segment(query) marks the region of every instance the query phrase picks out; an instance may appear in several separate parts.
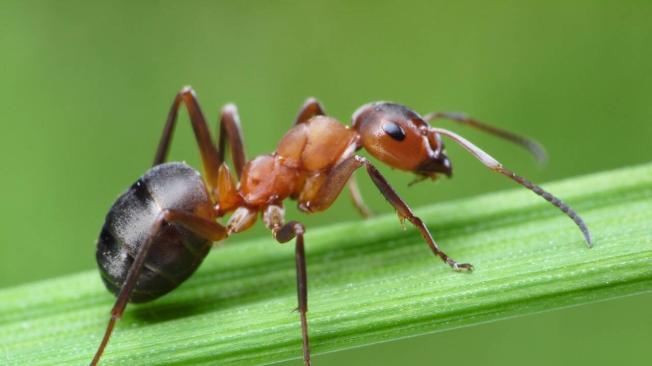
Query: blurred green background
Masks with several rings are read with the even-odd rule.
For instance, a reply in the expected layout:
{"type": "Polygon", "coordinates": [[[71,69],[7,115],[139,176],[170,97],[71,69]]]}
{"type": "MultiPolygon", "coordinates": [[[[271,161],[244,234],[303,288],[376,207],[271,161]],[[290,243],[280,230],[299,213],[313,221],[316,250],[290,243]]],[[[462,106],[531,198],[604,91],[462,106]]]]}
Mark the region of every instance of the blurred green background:
{"type": "MultiPolygon", "coordinates": [[[[149,166],[172,98],[183,85],[193,85],[208,117],[214,122],[222,104],[234,101],[240,108],[248,156],[272,151],[307,96],[319,97],[329,112],[346,123],[357,106],[376,99],[400,101],[423,113],[435,110],[465,111],[488,122],[534,137],[546,146],[552,160],[544,170],[519,149],[474,131],[443,123],[469,137],[521,174],[540,182],[650,161],[652,132],[652,4],[648,1],[513,1],[462,1],[349,2],[345,1],[138,2],[4,1],[0,3],[0,103],[2,113],[0,137],[0,288],[94,268],[95,241],[109,205],[149,166]]],[[[649,311],[652,298],[649,294],[316,357],[317,365],[531,364],[641,364],[648,360],[652,321],[649,311]]],[[[382,168],[404,198],[415,207],[515,186],[490,173],[456,146],[448,149],[455,167],[455,179],[407,187],[410,176],[382,168]]],[[[327,212],[306,218],[291,207],[289,217],[303,220],[309,228],[359,218],[344,196],[327,212]]],[[[197,150],[184,113],[170,157],[199,166],[197,150]]],[[[367,179],[360,174],[361,187],[369,205],[378,212],[392,212],[367,179]]],[[[269,233],[258,227],[251,232],[231,238],[229,243],[269,233]]]]}

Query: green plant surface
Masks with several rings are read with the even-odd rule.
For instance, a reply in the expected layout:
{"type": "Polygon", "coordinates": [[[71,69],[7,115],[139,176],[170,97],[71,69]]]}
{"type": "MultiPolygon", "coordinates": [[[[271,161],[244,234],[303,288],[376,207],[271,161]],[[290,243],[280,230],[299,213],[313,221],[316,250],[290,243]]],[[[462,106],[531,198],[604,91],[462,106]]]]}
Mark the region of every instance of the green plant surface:
{"type": "MultiPolygon", "coordinates": [[[[417,209],[442,247],[456,259],[473,263],[477,269],[471,274],[454,272],[431,254],[416,230],[409,227],[404,232],[393,215],[321,228],[308,228],[307,241],[310,333],[314,355],[365,345],[643,292],[652,291],[652,163],[543,185],[573,206],[585,219],[594,236],[595,248],[587,249],[575,225],[546,202],[521,188],[417,209]]],[[[104,365],[259,365],[301,357],[300,331],[296,303],[292,245],[278,245],[270,237],[231,245],[227,242],[216,248],[196,274],[172,294],[150,304],[128,306],[103,357],[104,365]]],[[[4,365],[80,365],[89,362],[100,340],[114,299],[104,288],[96,271],[0,290],[0,362],[4,365]]]]}

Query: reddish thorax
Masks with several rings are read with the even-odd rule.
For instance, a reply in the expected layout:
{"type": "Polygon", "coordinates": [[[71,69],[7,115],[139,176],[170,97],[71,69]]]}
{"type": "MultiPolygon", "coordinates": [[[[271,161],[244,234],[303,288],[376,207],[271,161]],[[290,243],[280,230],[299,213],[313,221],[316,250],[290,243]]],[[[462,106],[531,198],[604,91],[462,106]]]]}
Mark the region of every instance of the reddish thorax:
{"type": "Polygon", "coordinates": [[[281,205],[283,200],[290,198],[298,200],[300,207],[309,207],[311,202],[319,193],[329,172],[339,162],[351,156],[357,148],[358,135],[356,131],[328,116],[316,116],[306,122],[296,125],[285,134],[280,141],[275,152],[268,155],[261,155],[246,163],[238,186],[234,183],[226,165],[222,165],[218,179],[218,215],[221,216],[240,207],[245,207],[250,211],[261,211],[270,205],[281,205]]]}

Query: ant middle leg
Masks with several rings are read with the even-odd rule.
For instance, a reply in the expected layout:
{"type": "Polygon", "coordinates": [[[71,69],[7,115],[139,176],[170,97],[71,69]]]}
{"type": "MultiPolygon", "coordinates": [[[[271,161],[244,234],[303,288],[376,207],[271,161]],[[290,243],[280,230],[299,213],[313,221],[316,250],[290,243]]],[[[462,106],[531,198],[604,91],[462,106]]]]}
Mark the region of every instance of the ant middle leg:
{"type": "Polygon", "coordinates": [[[285,243],[295,238],[295,256],[296,274],[298,305],[297,309],[300,315],[301,326],[303,345],[303,355],[305,366],[311,366],[309,339],[307,316],[308,307],[307,300],[307,278],[304,241],[305,226],[295,220],[284,224],[284,210],[281,206],[275,205],[270,205],[265,210],[263,214],[263,219],[266,226],[271,230],[274,237],[279,243],[285,243]]]}
{"type": "Polygon", "coordinates": [[[414,214],[412,210],[395,191],[377,169],[366,158],[355,155],[342,162],[333,169],[323,183],[321,187],[314,196],[309,198],[310,201],[300,202],[300,208],[310,212],[315,212],[324,210],[330,206],[335,200],[355,170],[364,166],[373,182],[385,198],[396,210],[401,221],[407,220],[417,228],[433,253],[440,258],[452,268],[457,271],[469,271],[473,269],[473,265],[466,263],[459,263],[442,251],[421,219],[414,214]]]}
{"type": "Polygon", "coordinates": [[[240,177],[246,161],[240,119],[237,108],[234,104],[228,104],[222,107],[219,125],[218,151],[220,163],[224,162],[224,158],[226,150],[226,142],[227,138],[231,149],[231,156],[238,179],[240,177]]]}
{"type": "Polygon", "coordinates": [[[373,217],[374,213],[364,202],[363,198],[361,194],[354,174],[352,174],[349,180],[347,185],[353,205],[361,216],[366,219],[373,217]]]}

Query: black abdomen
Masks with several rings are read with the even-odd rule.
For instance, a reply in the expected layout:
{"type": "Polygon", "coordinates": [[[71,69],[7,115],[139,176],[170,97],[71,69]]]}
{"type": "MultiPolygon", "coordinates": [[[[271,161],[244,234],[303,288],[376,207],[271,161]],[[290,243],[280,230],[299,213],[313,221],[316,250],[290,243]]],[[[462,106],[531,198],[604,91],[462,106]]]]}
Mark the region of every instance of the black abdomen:
{"type": "MultiPolygon", "coordinates": [[[[154,167],[146,172],[137,182],[118,198],[109,211],[97,243],[96,257],[102,278],[107,288],[117,296],[138,251],[147,238],[156,217],[162,210],[169,209],[181,210],[193,213],[206,218],[210,218],[211,204],[202,179],[197,171],[183,163],[166,163],[154,167]]],[[[171,291],[184,281],[196,270],[210,250],[212,242],[198,236],[179,225],[166,223],[161,228],[147,256],[137,283],[130,298],[130,302],[146,302],[159,297],[171,291]]]]}

